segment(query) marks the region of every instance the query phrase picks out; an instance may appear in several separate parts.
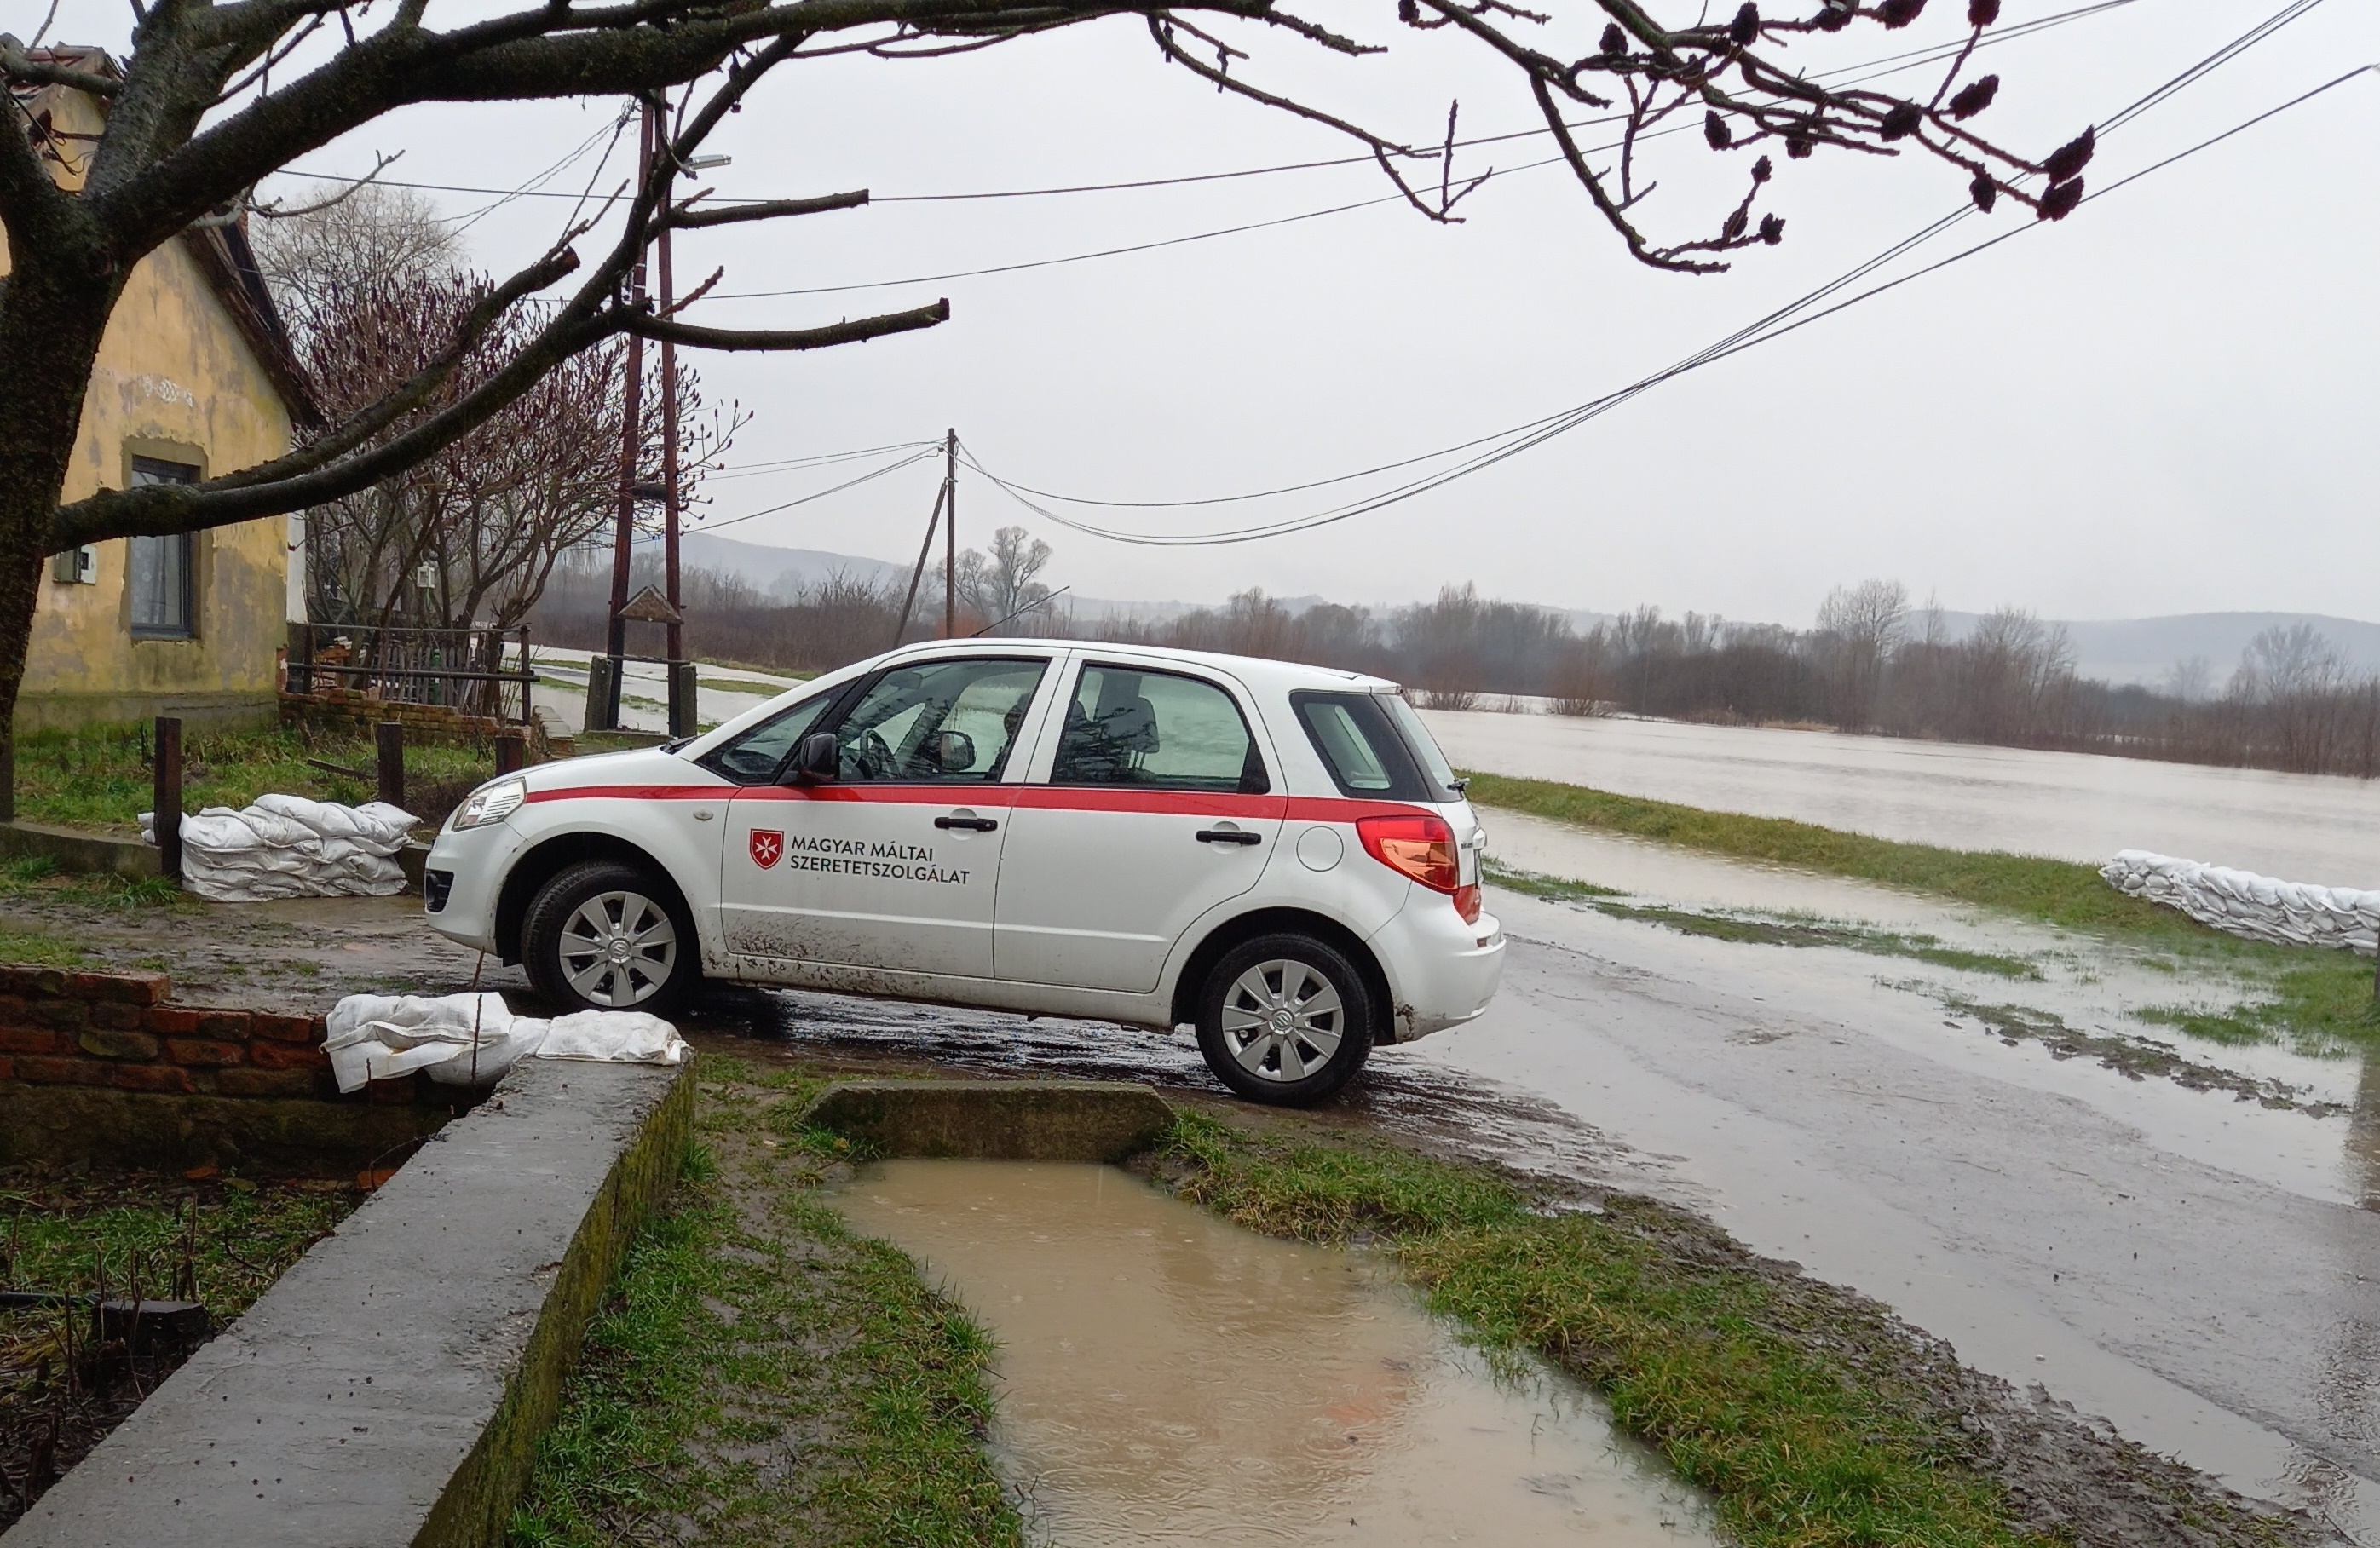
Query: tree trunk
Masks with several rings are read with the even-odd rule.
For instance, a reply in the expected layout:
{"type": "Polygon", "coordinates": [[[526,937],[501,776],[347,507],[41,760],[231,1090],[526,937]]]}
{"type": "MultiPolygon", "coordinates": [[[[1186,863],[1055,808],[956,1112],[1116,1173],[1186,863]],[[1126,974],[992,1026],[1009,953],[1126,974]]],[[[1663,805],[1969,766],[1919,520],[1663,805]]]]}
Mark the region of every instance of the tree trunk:
{"type": "Polygon", "coordinates": [[[28,252],[16,252],[12,272],[0,281],[0,769],[9,775],[10,788],[0,793],[8,816],[14,817],[15,712],[27,664],[32,623],[49,552],[49,536],[78,436],[95,355],[121,284],[116,272],[62,274],[28,252]]]}

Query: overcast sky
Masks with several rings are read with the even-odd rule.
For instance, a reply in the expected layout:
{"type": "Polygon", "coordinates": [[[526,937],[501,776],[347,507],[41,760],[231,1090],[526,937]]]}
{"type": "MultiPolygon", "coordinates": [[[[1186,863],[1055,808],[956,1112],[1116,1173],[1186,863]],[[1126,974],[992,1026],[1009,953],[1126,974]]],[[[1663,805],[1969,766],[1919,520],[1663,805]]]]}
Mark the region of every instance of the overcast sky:
{"type": "MultiPolygon", "coordinates": [[[[1374,603],[1417,599],[1450,583],[1564,608],[1660,607],[1804,623],[1833,583],[1886,574],[1960,610],[2010,603],[2071,619],[2252,608],[2380,617],[2380,513],[2370,457],[2380,410],[2380,208],[2370,162],[2380,76],[2368,74],[2302,108],[1947,271],[1656,391],[1538,449],[1412,502],[1315,532],[1237,547],[1152,550],[1067,532],[964,475],[961,541],[1019,521],[1053,543],[1052,579],[1095,596],[1212,600],[1246,586],[1374,603]]],[[[1930,160],[1781,159],[1769,206],[1789,218],[1787,240],[1714,277],[1660,274],[1634,265],[1559,168],[1500,174],[1445,227],[1389,204],[1096,261],[833,294],[704,301],[695,320],[790,327],[950,297],[950,325],[843,351],[703,360],[706,389],[753,412],[733,457],[743,465],[958,434],[988,467],[1015,483],[1110,501],[1192,500],[1330,478],[1478,437],[1585,402],[1694,351],[1957,206],[1961,179],[1930,160]]],[[[1159,61],[1142,26],[1122,18],[962,58],[914,64],[840,59],[783,69],[712,141],[735,162],[710,177],[723,197],[780,197],[865,187],[886,198],[1159,177],[1345,155],[1345,141],[1215,92],[1159,61]]],[[[723,296],[899,280],[1172,238],[1370,200],[1386,187],[1359,165],[1130,192],[901,204],[681,237],[677,268],[689,282],[724,262],[723,296]]],[[[2038,154],[2142,95],[2280,6],[2281,0],[2136,0],[1988,52],[2004,87],[1982,127],[2038,154]]],[[[1524,90],[1471,46],[1393,27],[1389,0],[1310,7],[1326,23],[1396,44],[1386,58],[1318,61],[1271,33],[1241,68],[1418,140],[1436,139],[1453,95],[1467,136],[1531,127],[1524,90]]],[[[2101,187],[2380,55],[2380,5],[2335,0],[2105,141],[2089,180],[2101,187]]],[[[412,110],[298,163],[311,171],[367,171],[373,151],[405,151],[398,179],[511,188],[605,127],[614,103],[412,110]]],[[[909,560],[940,472],[924,463],[838,495],[722,529],[749,540],[909,560]]],[[[1649,225],[1697,236],[1733,196],[1744,157],[1713,155],[1691,134],[1657,151],[1649,225]]],[[[548,241],[567,205],[438,192],[484,267],[510,267],[548,241]]],[[[1247,506],[1073,513],[1145,532],[1205,530],[1322,510],[1374,480],[1247,506]]],[[[1901,33],[1866,24],[1794,53],[1825,68],[1957,36],[1964,6],[1942,0],[1901,33]]],[[[706,526],[822,489],[881,460],[715,480],[706,526]]],[[[122,47],[120,7],[71,0],[67,35],[122,47]]],[[[1923,249],[1925,262],[2030,218],[2006,206],[1923,249]]],[[[1543,160],[1542,136],[1465,151],[1472,171],[1543,160]]],[[[1575,3],[1552,51],[1584,53],[1600,22],[1575,3]]],[[[2009,0],[2008,24],[2070,8],[2068,0],[2009,0]]],[[[44,5],[6,0],[6,27],[27,32],[44,5]]],[[[1930,95],[1931,72],[1882,83],[1930,95]]],[[[584,186],[591,152],[552,186],[584,186]]],[[[444,0],[431,21],[489,7],[444,0]]]]}

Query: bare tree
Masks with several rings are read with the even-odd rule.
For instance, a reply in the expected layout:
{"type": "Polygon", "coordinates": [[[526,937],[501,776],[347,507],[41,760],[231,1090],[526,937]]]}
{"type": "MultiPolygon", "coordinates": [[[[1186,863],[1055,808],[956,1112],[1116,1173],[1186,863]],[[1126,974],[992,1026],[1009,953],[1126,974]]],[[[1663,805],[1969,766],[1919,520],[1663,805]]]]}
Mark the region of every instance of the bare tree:
{"type": "Polygon", "coordinates": [[[249,229],[260,269],[285,321],[300,335],[336,324],[324,309],[369,283],[430,278],[463,266],[462,241],[426,197],[411,189],[364,183],[345,197],[281,219],[257,220],[249,229]]]}
{"type": "Polygon", "coordinates": [[[1029,611],[1051,594],[1049,587],[1035,578],[1047,567],[1053,551],[1048,542],[1033,538],[1024,526],[1011,525],[995,529],[988,553],[971,549],[960,552],[957,589],[959,602],[981,620],[981,628],[1004,634],[1027,635],[1038,633],[1040,626],[1029,611]]]}
{"type": "MultiPolygon", "coordinates": [[[[429,0],[362,7],[347,0],[131,0],[137,21],[128,60],[0,39],[9,122],[0,133],[0,213],[13,266],[0,288],[0,735],[12,720],[45,554],[112,538],[188,531],[303,509],[351,495],[452,445],[572,357],[625,333],[710,349],[801,350],[861,342],[945,321],[946,304],[782,332],[706,327],[635,304],[625,280],[657,234],[862,206],[864,190],[725,207],[677,196],[677,178],[716,127],[779,67],[855,52],[907,63],[988,48],[1117,15],[1139,17],[1163,59],[1238,98],[1330,128],[1363,144],[1415,211],[1443,221],[1483,177],[1455,175],[1454,113],[1435,151],[1261,84],[1251,57],[1257,35],[1352,57],[1381,49],[1259,0],[650,0],[485,6],[443,30],[428,23],[429,0]],[[261,179],[360,127],[417,104],[620,95],[670,108],[650,175],[492,290],[434,361],[285,457],[192,485],[108,490],[62,507],[59,498],[102,333],[136,261],[195,224],[237,218],[261,179]],[[521,302],[576,276],[577,284],[472,390],[432,408],[437,394],[521,302]],[[93,140],[57,134],[61,93],[104,103],[105,127],[93,140]]],[[[1969,43],[1932,91],[1903,98],[1855,85],[1829,86],[1785,61],[1788,45],[1864,20],[1897,29],[1916,18],[1925,0],[1823,0],[1815,17],[1775,20],[1747,0],[1730,17],[1670,27],[1638,0],[1596,0],[1602,33],[1590,42],[1506,0],[1397,0],[1396,21],[1415,30],[1451,30],[1513,69],[1586,196],[1635,257],[1658,268],[1703,272],[1741,249],[1782,239],[1783,219],[1759,207],[1776,167],[1768,152],[1922,153],[1958,169],[1985,210],[2004,199],[2054,219],[2079,202],[2090,131],[2036,161],[1984,139],[1970,124],[1993,100],[1996,77],[1958,83],[1999,1],[1968,0],[1969,43]],[[1698,115],[1712,152],[1748,158],[1736,199],[1697,237],[1648,235],[1648,136],[1698,115]],[[1617,118],[1610,149],[1582,146],[1572,114],[1617,118]]]]}
{"type": "Polygon", "coordinates": [[[1854,586],[1834,587],[1822,603],[1815,622],[1835,692],[1835,723],[1845,731],[1864,731],[1874,724],[1886,666],[1903,635],[1909,610],[1907,588],[1898,580],[1868,579],[1854,586]]]}

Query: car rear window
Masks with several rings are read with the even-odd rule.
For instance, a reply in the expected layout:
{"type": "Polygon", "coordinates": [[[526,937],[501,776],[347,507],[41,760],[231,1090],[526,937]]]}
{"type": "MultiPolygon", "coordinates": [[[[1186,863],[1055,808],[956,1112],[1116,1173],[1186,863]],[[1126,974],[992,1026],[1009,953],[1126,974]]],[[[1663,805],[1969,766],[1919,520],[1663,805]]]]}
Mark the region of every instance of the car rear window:
{"type": "Polygon", "coordinates": [[[1415,717],[1410,734],[1394,712],[1413,713],[1401,698],[1366,693],[1298,691],[1290,696],[1301,724],[1342,793],[1350,797],[1444,804],[1460,798],[1443,756],[1415,717]]]}

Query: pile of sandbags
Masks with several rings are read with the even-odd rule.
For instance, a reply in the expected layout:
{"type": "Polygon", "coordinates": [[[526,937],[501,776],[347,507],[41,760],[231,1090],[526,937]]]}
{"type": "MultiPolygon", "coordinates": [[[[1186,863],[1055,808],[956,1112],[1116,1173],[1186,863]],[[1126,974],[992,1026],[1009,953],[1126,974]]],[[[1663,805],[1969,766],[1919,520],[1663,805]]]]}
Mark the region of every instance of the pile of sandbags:
{"type": "MultiPolygon", "coordinates": [[[[402,892],[407,880],[395,856],[405,845],[419,818],[385,802],[353,807],[285,794],[267,794],[247,808],[209,807],[181,820],[184,884],[188,890],[215,901],[251,901],[310,896],[383,896],[402,892]]],[[[154,813],[141,813],[140,818],[143,840],[154,845],[154,813]]]]}
{"type": "Polygon", "coordinates": [[[2287,882],[2242,871],[2135,850],[2120,851],[2099,873],[2120,891],[2175,908],[2202,924],[2238,936],[2276,943],[2348,949],[2371,956],[2380,937],[2380,891],[2287,882]]]}
{"type": "Polygon", "coordinates": [[[349,996],[342,998],[326,1019],[326,1050],[342,1093],[357,1091],[369,1082],[426,1070],[435,1082],[464,1086],[487,1086],[521,1058],[531,1057],[674,1065],[691,1055],[672,1023],[641,1011],[582,1011],[549,1020],[514,1015],[498,993],[481,992],[432,997],[349,996]]]}

